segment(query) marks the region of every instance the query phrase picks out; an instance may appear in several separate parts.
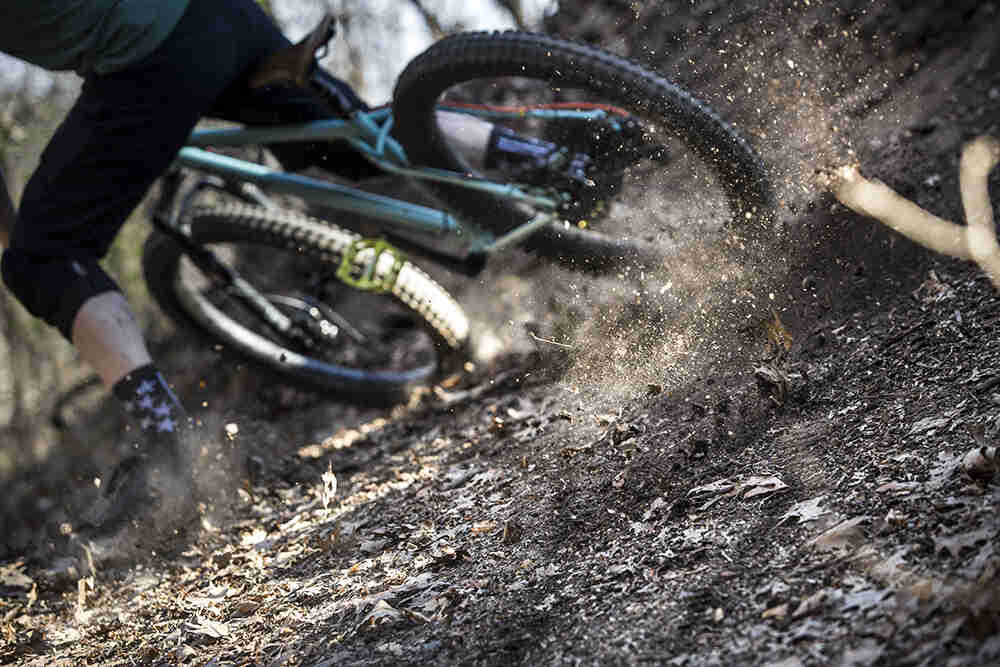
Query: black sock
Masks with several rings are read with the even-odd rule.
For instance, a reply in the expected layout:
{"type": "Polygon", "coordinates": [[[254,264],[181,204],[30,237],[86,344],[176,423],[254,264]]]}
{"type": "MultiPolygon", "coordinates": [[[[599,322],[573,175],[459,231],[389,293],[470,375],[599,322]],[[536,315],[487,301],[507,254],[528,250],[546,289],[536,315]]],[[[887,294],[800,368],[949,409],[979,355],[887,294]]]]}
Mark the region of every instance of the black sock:
{"type": "Polygon", "coordinates": [[[175,437],[189,421],[188,415],[154,364],[148,364],[133,371],[117,382],[112,389],[113,394],[122,404],[126,413],[139,432],[154,439],[175,437]]]}

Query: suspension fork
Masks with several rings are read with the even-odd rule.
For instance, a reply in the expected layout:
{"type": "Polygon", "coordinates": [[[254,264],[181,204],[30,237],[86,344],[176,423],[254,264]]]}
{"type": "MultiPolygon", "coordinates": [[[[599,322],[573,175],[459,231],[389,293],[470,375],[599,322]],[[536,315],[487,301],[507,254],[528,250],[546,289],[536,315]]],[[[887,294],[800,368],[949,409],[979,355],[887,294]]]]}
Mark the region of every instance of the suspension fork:
{"type": "Polygon", "coordinates": [[[156,229],[168,236],[182,248],[184,252],[200,271],[214,282],[228,290],[268,326],[280,335],[286,336],[311,348],[314,341],[307,331],[314,334],[327,335],[318,325],[307,316],[292,318],[284,314],[270,302],[268,298],[247,281],[234,269],[220,260],[212,251],[195,241],[180,220],[196,194],[206,188],[221,189],[256,203],[272,205],[262,194],[263,202],[251,194],[242,191],[236,192],[225,184],[206,180],[200,181],[177,203],[176,198],[180,193],[183,177],[179,170],[171,170],[163,179],[161,190],[153,215],[153,222],[156,229]]]}

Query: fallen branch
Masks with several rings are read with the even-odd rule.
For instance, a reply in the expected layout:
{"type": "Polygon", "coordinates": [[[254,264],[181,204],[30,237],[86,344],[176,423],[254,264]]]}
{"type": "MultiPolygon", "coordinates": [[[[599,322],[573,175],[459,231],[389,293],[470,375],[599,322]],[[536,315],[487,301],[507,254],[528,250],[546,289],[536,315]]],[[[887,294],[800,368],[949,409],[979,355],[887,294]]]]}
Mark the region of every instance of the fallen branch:
{"type": "Polygon", "coordinates": [[[961,259],[974,261],[985,271],[996,288],[1000,291],[1000,250],[994,226],[993,210],[989,198],[987,183],[989,173],[1000,161],[1000,140],[987,136],[980,136],[967,143],[962,152],[959,175],[961,195],[966,222],[964,226],[935,216],[898,194],[881,181],[865,179],[856,166],[841,167],[827,176],[827,186],[839,201],[857,213],[874,218],[910,239],[932,250],[961,259]]]}

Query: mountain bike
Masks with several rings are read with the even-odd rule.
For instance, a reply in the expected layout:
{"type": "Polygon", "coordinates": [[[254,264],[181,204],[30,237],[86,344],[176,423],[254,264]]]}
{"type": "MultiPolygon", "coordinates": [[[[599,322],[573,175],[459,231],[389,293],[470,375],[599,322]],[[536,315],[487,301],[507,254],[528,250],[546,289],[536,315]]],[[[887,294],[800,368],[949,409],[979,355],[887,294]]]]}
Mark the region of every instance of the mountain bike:
{"type": "Polygon", "coordinates": [[[475,277],[488,262],[517,247],[588,274],[621,271],[623,266],[658,266],[664,255],[663,237],[684,224],[707,225],[733,235],[766,224],[773,208],[773,194],[761,159],[741,134],[704,103],[661,76],[633,62],[586,45],[526,32],[463,33],[442,39],[409,63],[396,82],[392,103],[373,109],[350,104],[313,57],[333,35],[328,19],[276,68],[287,78],[312,87],[338,111],[326,120],[276,127],[196,128],[163,182],[143,256],[144,273],[153,296],[169,315],[198,329],[219,344],[298,383],[360,401],[399,402],[414,386],[431,382],[460,362],[469,339],[469,322],[458,302],[414,262],[420,259],[475,277]],[[289,172],[245,154],[248,148],[303,141],[345,142],[381,172],[419,186],[431,203],[372,193],[355,184],[289,172]],[[456,123],[499,124],[520,136],[535,137],[561,146],[554,158],[527,174],[502,166],[475,168],[444,125],[456,123]],[[318,207],[338,224],[310,213],[318,207]],[[584,160],[574,172],[570,161],[584,160]]]}

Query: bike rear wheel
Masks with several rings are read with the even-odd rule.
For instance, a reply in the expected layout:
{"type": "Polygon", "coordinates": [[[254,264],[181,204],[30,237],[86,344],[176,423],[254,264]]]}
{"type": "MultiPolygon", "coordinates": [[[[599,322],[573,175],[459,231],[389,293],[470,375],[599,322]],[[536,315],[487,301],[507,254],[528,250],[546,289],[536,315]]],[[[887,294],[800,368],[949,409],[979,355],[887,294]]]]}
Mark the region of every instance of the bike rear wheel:
{"type": "MultiPolygon", "coordinates": [[[[310,335],[291,336],[276,330],[234,294],[233,288],[212,280],[190,259],[181,244],[162,232],[153,232],[144,246],[143,265],[146,281],[153,296],[168,314],[235,352],[293,382],[359,402],[388,404],[405,400],[412,388],[432,381],[459,359],[468,335],[468,322],[460,306],[441,286],[408,260],[395,267],[391,257],[380,257],[375,274],[382,278],[399,269],[390,291],[380,294],[349,288],[335,276],[345,254],[358,235],[293,211],[268,209],[239,203],[193,208],[187,220],[191,240],[207,248],[266,297],[267,302],[288,317],[303,322],[310,335]]],[[[363,251],[355,262],[368,261],[363,251]]]]}
{"type": "MultiPolygon", "coordinates": [[[[747,248],[772,219],[774,197],[761,159],[740,133],[706,105],[671,82],[623,58],[583,45],[531,33],[465,33],[441,40],[411,62],[398,79],[394,95],[394,132],[412,163],[464,172],[475,171],[457,146],[450,145],[438,122],[443,109],[479,115],[523,135],[548,140],[595,158],[594,179],[600,192],[582,190],[585,206],[566,206],[564,219],[528,239],[525,248],[581,268],[612,270],[624,260],[657,261],[669,247],[713,228],[747,248]],[[554,123],[536,111],[561,112],[562,119],[554,123]],[[637,138],[620,129],[626,125],[640,128],[637,138]],[[605,119],[587,118],[587,113],[606,111],[605,119]],[[585,112],[574,119],[564,112],[585,112]]],[[[525,207],[495,196],[452,185],[431,184],[435,194],[462,216],[502,233],[531,218],[525,207]]],[[[507,174],[479,170],[489,178],[508,181],[507,174]]],[[[557,183],[552,189],[566,191],[557,183]]]]}

